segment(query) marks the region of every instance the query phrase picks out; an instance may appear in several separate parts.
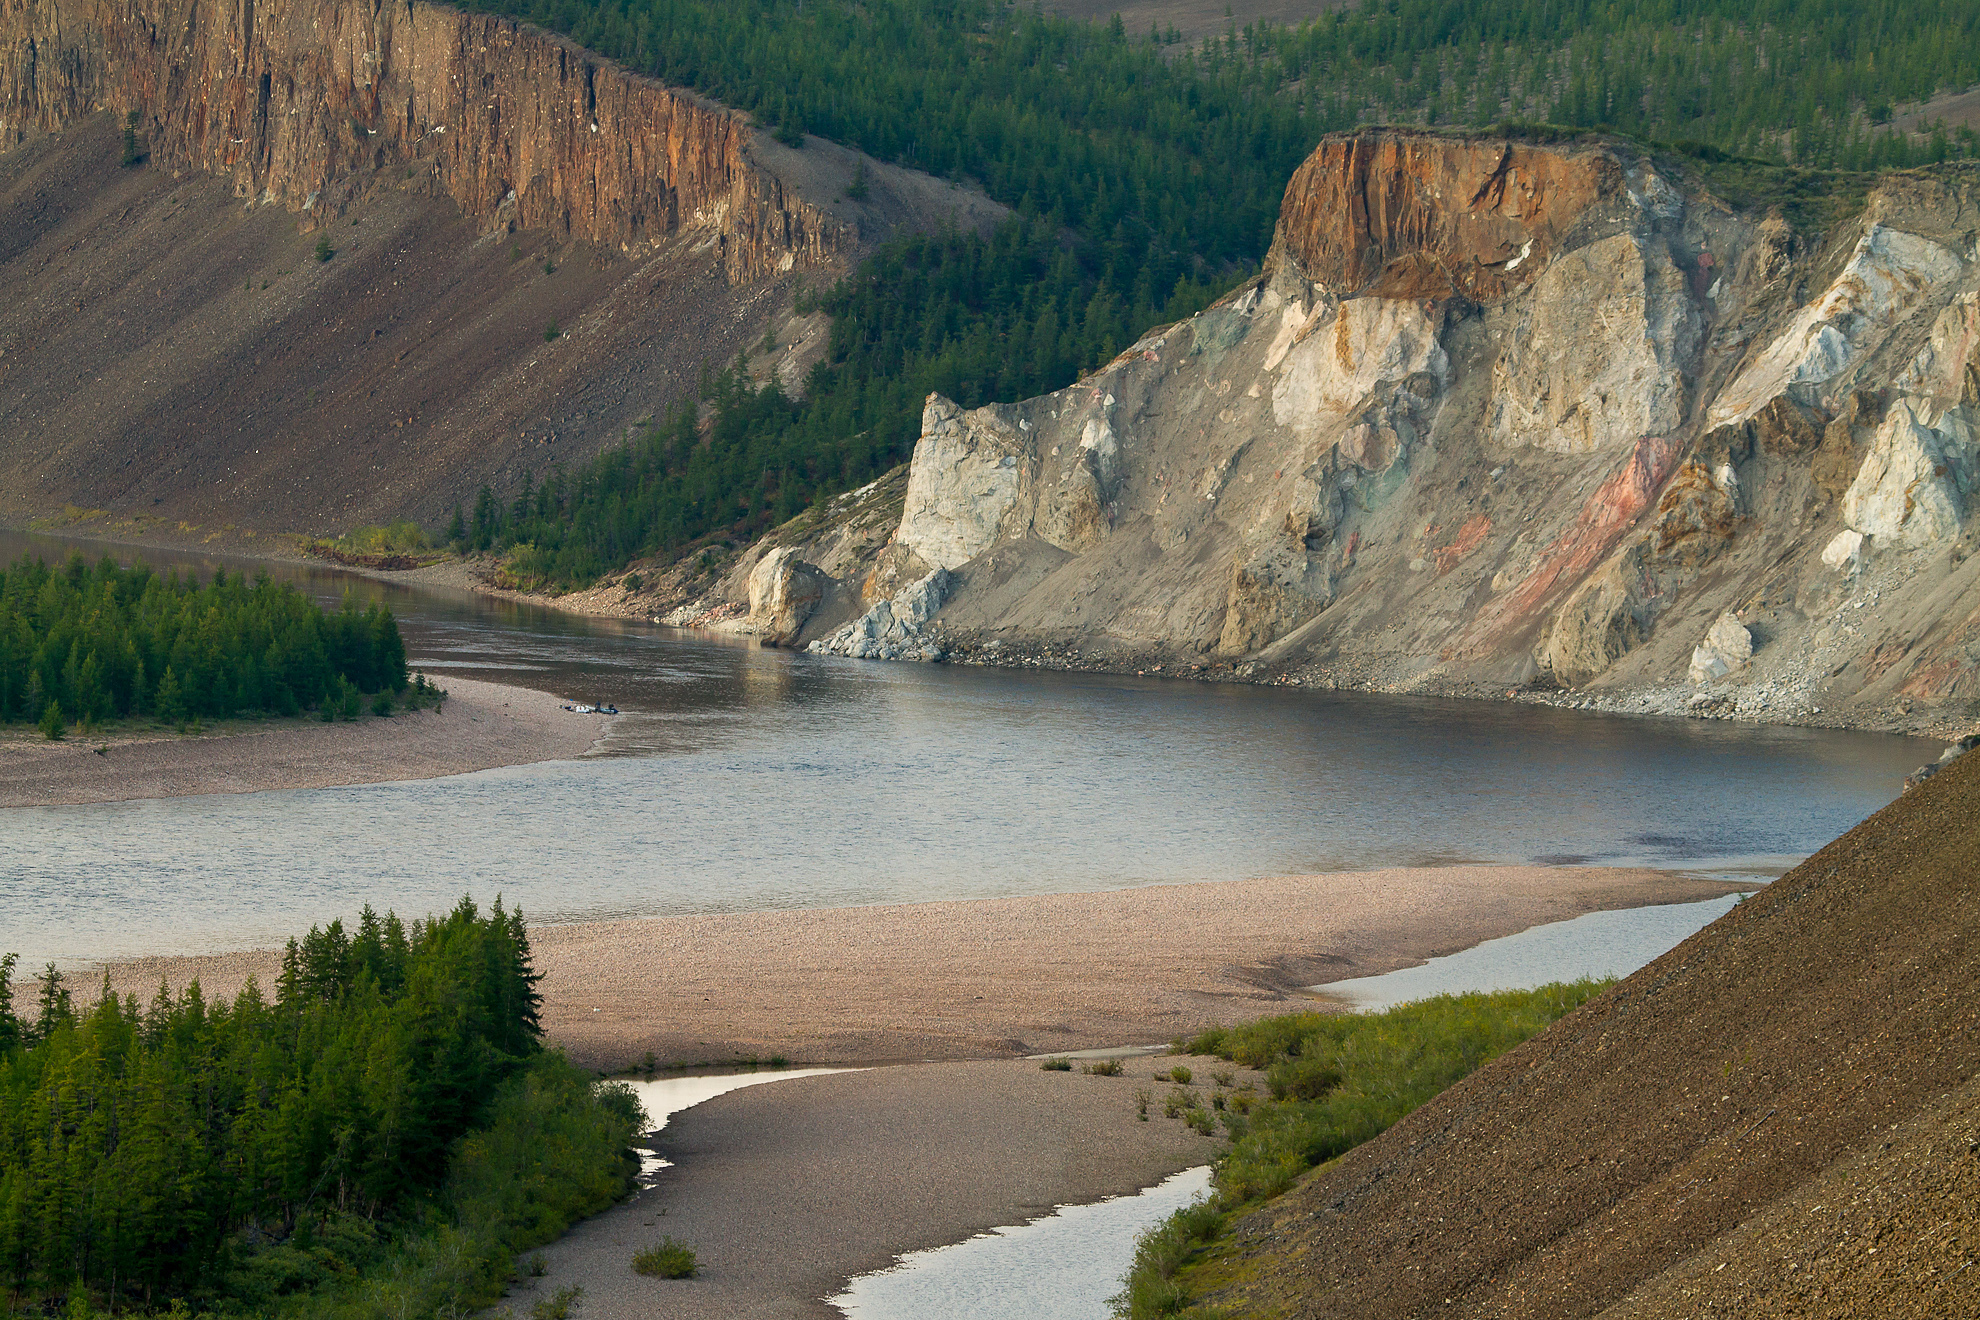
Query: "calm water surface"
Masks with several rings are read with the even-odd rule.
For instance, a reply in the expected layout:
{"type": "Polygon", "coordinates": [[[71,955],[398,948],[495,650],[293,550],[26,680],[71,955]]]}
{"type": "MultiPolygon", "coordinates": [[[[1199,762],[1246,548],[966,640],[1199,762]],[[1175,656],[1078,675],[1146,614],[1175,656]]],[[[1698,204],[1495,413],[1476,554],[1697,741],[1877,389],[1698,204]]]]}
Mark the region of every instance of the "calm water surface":
{"type": "MultiPolygon", "coordinates": [[[[264,946],[367,903],[413,915],[499,892],[540,921],[983,897],[1388,865],[1470,861],[1642,864],[1730,875],[1773,875],[1888,801],[1938,744],[1887,736],[1623,718],[1497,704],[841,660],[367,580],[326,568],[255,565],[332,601],[348,590],[396,609],[418,667],[616,702],[622,710],[599,756],[410,783],[0,811],[0,942],[25,962],[264,946]]],[[[67,544],[0,534],[0,555],[66,552],[67,544]]]]}
{"type": "Polygon", "coordinates": [[[1311,987],[1322,994],[1347,1000],[1360,1010],[1375,1011],[1437,995],[1527,989],[1557,981],[1626,977],[1673,948],[1736,905],[1740,896],[1731,895],[1695,903],[1669,904],[1586,914],[1571,920],[1538,926],[1443,957],[1379,976],[1339,981],[1311,987]]]}
{"type": "Polygon", "coordinates": [[[952,1246],[903,1255],[892,1269],[852,1279],[846,1292],[829,1300],[851,1320],[921,1320],[933,1316],[968,1317],[972,1320],[1103,1320],[1112,1313],[1107,1300],[1121,1289],[1140,1233],[1199,1197],[1210,1188],[1210,1168],[1200,1167],[1178,1173],[1137,1195],[1060,1208],[1055,1214],[1018,1226],[1004,1227],[952,1246]]]}

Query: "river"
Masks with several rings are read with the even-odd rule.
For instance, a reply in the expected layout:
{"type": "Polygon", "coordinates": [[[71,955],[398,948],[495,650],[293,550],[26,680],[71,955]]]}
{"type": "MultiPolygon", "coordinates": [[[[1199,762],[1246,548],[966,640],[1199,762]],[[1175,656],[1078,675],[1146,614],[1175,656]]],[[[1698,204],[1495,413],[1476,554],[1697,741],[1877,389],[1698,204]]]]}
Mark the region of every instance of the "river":
{"type": "MultiPolygon", "coordinates": [[[[396,610],[416,667],[615,702],[624,711],[594,756],[409,783],[0,811],[0,947],[21,952],[24,963],[262,947],[367,903],[413,915],[500,893],[536,922],[983,897],[1328,870],[1473,861],[1647,865],[1729,876],[1772,876],[1890,800],[1938,744],[1883,735],[1670,719],[1636,719],[1528,706],[1106,676],[853,661],[368,579],[324,566],[251,564],[332,601],[348,590],[396,610]]],[[[0,555],[65,553],[72,543],[0,533],[0,555]]],[[[152,563],[243,568],[242,562],[145,551],[152,563]]]]}

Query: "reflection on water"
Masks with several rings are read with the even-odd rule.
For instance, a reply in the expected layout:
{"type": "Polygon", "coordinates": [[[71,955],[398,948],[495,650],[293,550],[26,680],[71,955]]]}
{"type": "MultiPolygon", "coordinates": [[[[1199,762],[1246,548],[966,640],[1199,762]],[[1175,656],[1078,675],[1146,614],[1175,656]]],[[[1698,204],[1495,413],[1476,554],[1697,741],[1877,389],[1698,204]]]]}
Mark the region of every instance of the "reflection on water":
{"type": "Polygon", "coordinates": [[[1003,1227],[956,1245],[904,1255],[892,1269],[852,1279],[846,1292],[829,1300],[852,1320],[923,1320],[932,1316],[967,1317],[971,1320],[1104,1320],[1109,1315],[1108,1298],[1121,1289],[1138,1234],[1208,1191],[1210,1169],[1201,1167],[1179,1173],[1137,1195],[1060,1209],[1052,1215],[1015,1227],[1003,1227]]]}
{"type": "MultiPolygon", "coordinates": [[[[421,782],[0,812],[0,931],[25,962],[266,946],[365,903],[414,915],[500,892],[538,921],[863,904],[1116,888],[1139,884],[1456,861],[1574,860],[1771,876],[1881,806],[1937,745],[1883,736],[1679,720],[1639,720],[1499,704],[838,660],[442,591],[378,583],[326,567],[254,565],[332,601],[348,590],[397,611],[416,664],[619,705],[603,755],[421,782]]],[[[0,555],[11,557],[25,541],[0,535],[0,555]]]]}
{"type": "Polygon", "coordinates": [[[1359,1009],[1371,1012],[1437,995],[1531,988],[1559,981],[1628,976],[1729,911],[1740,899],[1731,895],[1705,901],[1590,913],[1485,942],[1456,954],[1379,976],[1328,983],[1310,988],[1327,996],[1346,999],[1359,1009]]]}

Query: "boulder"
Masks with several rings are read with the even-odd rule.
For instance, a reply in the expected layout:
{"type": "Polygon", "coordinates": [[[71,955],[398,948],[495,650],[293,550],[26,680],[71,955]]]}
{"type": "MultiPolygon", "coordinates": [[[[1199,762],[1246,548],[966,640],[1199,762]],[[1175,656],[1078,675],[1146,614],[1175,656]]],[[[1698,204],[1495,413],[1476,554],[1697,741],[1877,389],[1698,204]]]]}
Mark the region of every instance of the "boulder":
{"type": "Polygon", "coordinates": [[[1825,566],[1852,573],[1860,564],[1865,538],[1862,533],[1846,528],[1835,535],[1822,551],[1821,560],[1825,566]]]}
{"type": "Polygon", "coordinates": [[[750,625],[764,642],[780,646],[795,641],[823,595],[826,577],[813,566],[797,558],[796,551],[788,547],[777,547],[767,552],[751,572],[747,583],[750,625]]]}
{"type": "Polygon", "coordinates": [[[1615,661],[1641,644],[1647,635],[1645,602],[1637,588],[1641,554],[1633,548],[1611,562],[1574,593],[1555,616],[1539,656],[1539,664],[1565,686],[1579,686],[1607,670],[1615,661]]]}
{"type": "Polygon", "coordinates": [[[1852,530],[1911,548],[1927,548],[1950,543],[1959,536],[1963,504],[1938,432],[1922,423],[1913,401],[1903,398],[1893,403],[1841,504],[1844,520],[1852,530]]]}
{"type": "Polygon", "coordinates": [[[1731,612],[1720,616],[1712,625],[1702,643],[1694,649],[1689,668],[1689,678],[1694,684],[1714,681],[1742,668],[1749,662],[1753,652],[1751,635],[1748,629],[1739,623],[1731,612]]]}

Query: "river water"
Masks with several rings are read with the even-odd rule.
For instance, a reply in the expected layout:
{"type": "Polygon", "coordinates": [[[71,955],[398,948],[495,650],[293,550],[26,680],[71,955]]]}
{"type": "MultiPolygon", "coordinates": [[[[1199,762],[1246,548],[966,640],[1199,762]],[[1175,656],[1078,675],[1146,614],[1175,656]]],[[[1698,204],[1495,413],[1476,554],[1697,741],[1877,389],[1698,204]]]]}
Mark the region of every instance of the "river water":
{"type": "MultiPolygon", "coordinates": [[[[366,903],[415,915],[499,893],[539,921],[986,897],[1325,870],[1468,861],[1640,864],[1731,876],[1772,876],[1890,800],[1938,744],[1880,735],[1619,717],[1510,705],[1112,677],[852,661],[370,580],[325,567],[251,564],[332,601],[348,590],[396,610],[417,667],[615,702],[624,712],[595,756],[409,783],[0,811],[0,948],[20,951],[24,963],[267,946],[366,903]]],[[[68,543],[0,534],[0,556],[67,553],[68,543]]],[[[220,563],[146,552],[154,563],[220,563]]]]}

